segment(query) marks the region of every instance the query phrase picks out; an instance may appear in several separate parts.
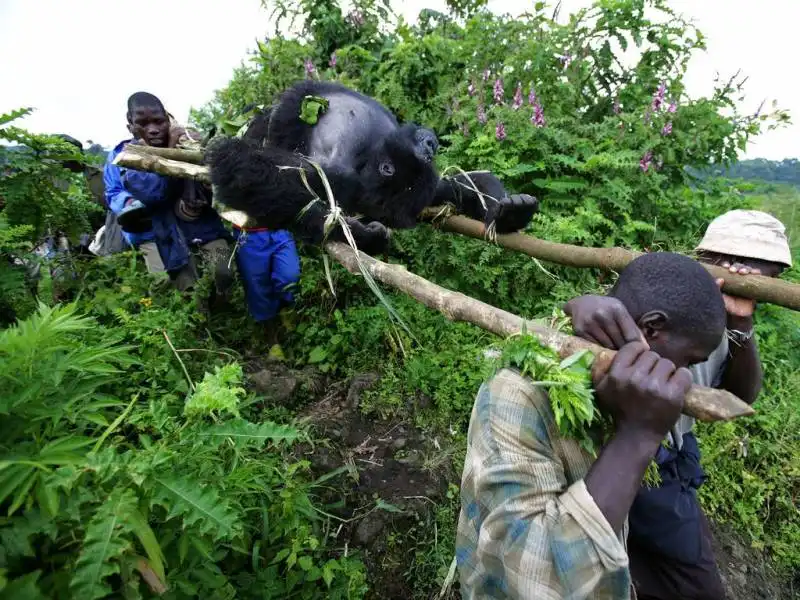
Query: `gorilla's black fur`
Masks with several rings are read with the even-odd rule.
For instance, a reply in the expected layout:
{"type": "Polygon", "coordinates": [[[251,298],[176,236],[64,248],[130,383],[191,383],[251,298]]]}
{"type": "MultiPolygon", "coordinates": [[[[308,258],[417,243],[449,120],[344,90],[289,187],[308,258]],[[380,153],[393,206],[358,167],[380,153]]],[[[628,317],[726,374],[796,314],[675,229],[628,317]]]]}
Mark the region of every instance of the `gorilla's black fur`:
{"type": "MultiPolygon", "coordinates": [[[[424,207],[450,202],[461,212],[489,223],[494,221],[499,233],[518,230],[524,227],[539,207],[536,199],[526,195],[508,197],[500,181],[488,172],[473,172],[468,175],[483,194],[488,210],[484,210],[478,194],[463,185],[467,180],[462,176],[440,179],[432,164],[439,142],[432,131],[413,124],[400,125],[389,111],[373,99],[333,82],[302,81],[283,92],[275,104],[256,116],[241,139],[225,138],[211,144],[206,154],[216,198],[228,207],[242,211],[256,219],[259,225],[273,229],[288,229],[300,237],[316,243],[322,240],[329,207],[322,180],[306,157],[320,165],[330,183],[335,201],[345,213],[357,243],[362,250],[374,253],[384,249],[388,238],[386,227],[411,228],[424,207]],[[303,101],[307,96],[324,97],[329,105],[312,126],[300,118],[303,101]],[[303,168],[308,183],[321,200],[310,204],[313,198],[299,172],[303,168]],[[356,214],[368,221],[366,225],[357,219],[356,214]]],[[[328,239],[343,240],[341,229],[336,226],[328,239]]]]}

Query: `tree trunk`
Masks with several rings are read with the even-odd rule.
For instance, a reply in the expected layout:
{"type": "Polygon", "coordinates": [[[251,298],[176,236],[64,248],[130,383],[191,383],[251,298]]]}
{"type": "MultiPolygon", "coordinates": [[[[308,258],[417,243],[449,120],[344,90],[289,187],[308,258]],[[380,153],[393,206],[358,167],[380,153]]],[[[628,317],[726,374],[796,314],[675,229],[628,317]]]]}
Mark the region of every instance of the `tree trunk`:
{"type": "MultiPolygon", "coordinates": [[[[409,271],[400,265],[384,263],[360,252],[360,259],[374,279],[405,293],[428,307],[440,312],[451,321],[468,322],[504,338],[525,331],[536,336],[541,342],[555,351],[563,358],[583,349],[590,350],[595,356],[593,371],[597,374],[605,372],[609,367],[616,353],[582,339],[552,330],[538,323],[497,308],[462,294],[439,286],[409,271]]],[[[685,400],[684,413],[703,421],[721,421],[754,414],[754,410],[740,399],[727,391],[693,385],[685,400]]],[[[325,250],[351,273],[360,274],[355,253],[347,244],[332,242],[325,245],[325,250]]]]}

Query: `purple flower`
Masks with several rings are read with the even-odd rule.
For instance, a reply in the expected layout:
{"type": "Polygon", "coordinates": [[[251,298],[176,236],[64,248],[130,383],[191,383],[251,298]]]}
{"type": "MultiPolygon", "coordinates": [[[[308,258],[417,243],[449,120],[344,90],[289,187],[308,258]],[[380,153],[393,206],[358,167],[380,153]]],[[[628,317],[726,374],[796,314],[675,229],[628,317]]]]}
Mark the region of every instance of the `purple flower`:
{"type": "Polygon", "coordinates": [[[542,107],[537,98],[537,100],[534,106],[534,111],[531,118],[531,122],[537,127],[541,127],[545,126],[545,119],[542,107]]]}
{"type": "Polygon", "coordinates": [[[477,110],[477,119],[479,123],[484,124],[487,122],[487,118],[485,110],[483,103],[479,103],[477,110]]]}
{"type": "Polygon", "coordinates": [[[663,127],[661,131],[661,135],[665,136],[669,135],[672,131],[672,122],[667,122],[663,127]]]}
{"type": "Polygon", "coordinates": [[[334,51],[330,56],[329,65],[331,68],[335,68],[337,63],[337,59],[336,54],[334,51]]]}
{"type": "Polygon", "coordinates": [[[668,108],[668,112],[671,113],[675,113],[677,110],[677,105],[675,101],[673,101],[669,104],[668,108]]]}
{"type": "Polygon", "coordinates": [[[498,141],[502,141],[506,138],[506,134],[505,129],[503,122],[498,122],[496,126],[496,130],[495,132],[496,138],[498,141]]]}
{"type": "Polygon", "coordinates": [[[647,151],[644,155],[640,161],[640,167],[642,171],[646,173],[651,165],[652,159],[652,151],[647,151]]]}
{"type": "Polygon", "coordinates": [[[617,96],[614,101],[613,108],[613,110],[614,114],[619,115],[621,111],[619,97],[617,96]]]}
{"type": "Polygon", "coordinates": [[[649,125],[651,120],[652,114],[650,108],[648,108],[645,113],[645,115],[643,121],[645,125],[649,125]]]}
{"type": "Polygon", "coordinates": [[[568,53],[566,53],[558,57],[560,61],[561,62],[563,67],[564,67],[568,66],[572,59],[571,55],[568,53]]]}
{"type": "Polygon", "coordinates": [[[653,98],[652,103],[652,111],[657,112],[660,108],[664,100],[666,89],[666,84],[662,81],[657,90],[653,98]]]}
{"type": "Polygon", "coordinates": [[[501,78],[497,78],[494,84],[493,91],[494,96],[494,100],[496,104],[503,104],[504,92],[503,84],[501,78]]]}
{"type": "Polygon", "coordinates": [[[304,62],[305,69],[307,77],[311,77],[316,71],[315,67],[311,59],[306,58],[304,62]]]}
{"type": "Polygon", "coordinates": [[[528,97],[528,101],[531,106],[534,106],[537,102],[537,97],[534,90],[532,83],[531,86],[530,91],[528,97]]]}
{"type": "Polygon", "coordinates": [[[483,73],[483,81],[486,82],[487,82],[490,76],[490,70],[487,68],[486,68],[483,73]]]}
{"type": "Polygon", "coordinates": [[[512,106],[514,110],[518,110],[522,106],[523,102],[522,91],[522,87],[521,82],[518,82],[515,92],[513,100],[513,104],[512,106]]]}
{"type": "Polygon", "coordinates": [[[468,94],[470,97],[474,96],[475,92],[475,87],[472,81],[469,82],[467,89],[468,94]]]}

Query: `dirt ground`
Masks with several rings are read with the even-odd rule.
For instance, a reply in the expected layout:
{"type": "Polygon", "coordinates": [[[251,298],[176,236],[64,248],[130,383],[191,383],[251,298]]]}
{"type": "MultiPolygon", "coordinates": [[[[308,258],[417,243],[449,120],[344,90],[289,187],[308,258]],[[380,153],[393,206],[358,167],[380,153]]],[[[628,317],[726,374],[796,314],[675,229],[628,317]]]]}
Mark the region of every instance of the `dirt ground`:
{"type": "Polygon", "coordinates": [[[762,553],[749,547],[744,540],[727,526],[719,524],[712,524],[714,539],[714,548],[718,565],[725,585],[729,600],[794,600],[800,597],[800,574],[792,579],[781,578],[776,575],[762,553]]]}
{"type": "MultiPolygon", "coordinates": [[[[403,419],[385,421],[364,415],[358,408],[362,394],[379,380],[376,373],[365,373],[348,381],[332,382],[313,370],[291,371],[280,365],[260,364],[248,368],[250,384],[272,402],[298,407],[300,416],[315,429],[315,437],[327,440],[312,447],[299,445],[296,453],[311,461],[315,476],[319,476],[346,465],[350,468],[349,488],[337,490],[342,509],[337,514],[344,522],[336,534],[338,540],[360,550],[367,567],[373,597],[388,600],[421,597],[407,576],[414,549],[403,550],[402,532],[429,521],[438,504],[445,501],[448,481],[456,481],[460,466],[450,464],[448,452],[403,419]]],[[[777,578],[762,553],[751,548],[727,526],[713,525],[718,563],[730,600],[800,600],[800,574],[794,581],[777,578]]],[[[437,598],[439,590],[437,582],[432,582],[428,598],[437,598]]],[[[459,598],[456,582],[447,599],[459,598]]]]}

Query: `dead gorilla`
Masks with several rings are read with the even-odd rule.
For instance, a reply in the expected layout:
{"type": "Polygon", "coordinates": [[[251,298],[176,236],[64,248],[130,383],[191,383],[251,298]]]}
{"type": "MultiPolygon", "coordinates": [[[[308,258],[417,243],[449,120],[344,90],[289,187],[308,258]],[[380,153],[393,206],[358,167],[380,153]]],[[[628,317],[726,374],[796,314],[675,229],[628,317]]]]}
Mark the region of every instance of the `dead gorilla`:
{"type": "MultiPolygon", "coordinates": [[[[473,182],[483,195],[487,208],[483,208],[480,198],[463,175],[440,179],[432,163],[439,144],[434,132],[412,124],[399,125],[394,116],[377,101],[338,84],[329,82],[303,81],[283,92],[275,104],[253,120],[242,139],[224,138],[211,144],[206,155],[216,198],[230,208],[243,211],[257,221],[257,225],[273,229],[288,229],[303,239],[316,243],[322,242],[329,206],[323,184],[316,171],[303,156],[310,158],[321,166],[331,186],[334,199],[344,212],[359,249],[372,254],[385,250],[388,242],[388,228],[408,228],[415,226],[418,216],[425,207],[451,203],[463,214],[495,225],[498,234],[523,229],[538,209],[537,199],[523,194],[509,197],[499,179],[486,171],[468,173],[473,182]],[[319,113],[315,125],[301,119],[304,99],[309,96],[325,98],[329,105],[319,113]],[[313,198],[297,169],[284,167],[301,167],[305,172],[308,183],[321,200],[308,205],[313,198]]],[[[341,228],[337,226],[327,239],[344,240],[341,228]]]]}

